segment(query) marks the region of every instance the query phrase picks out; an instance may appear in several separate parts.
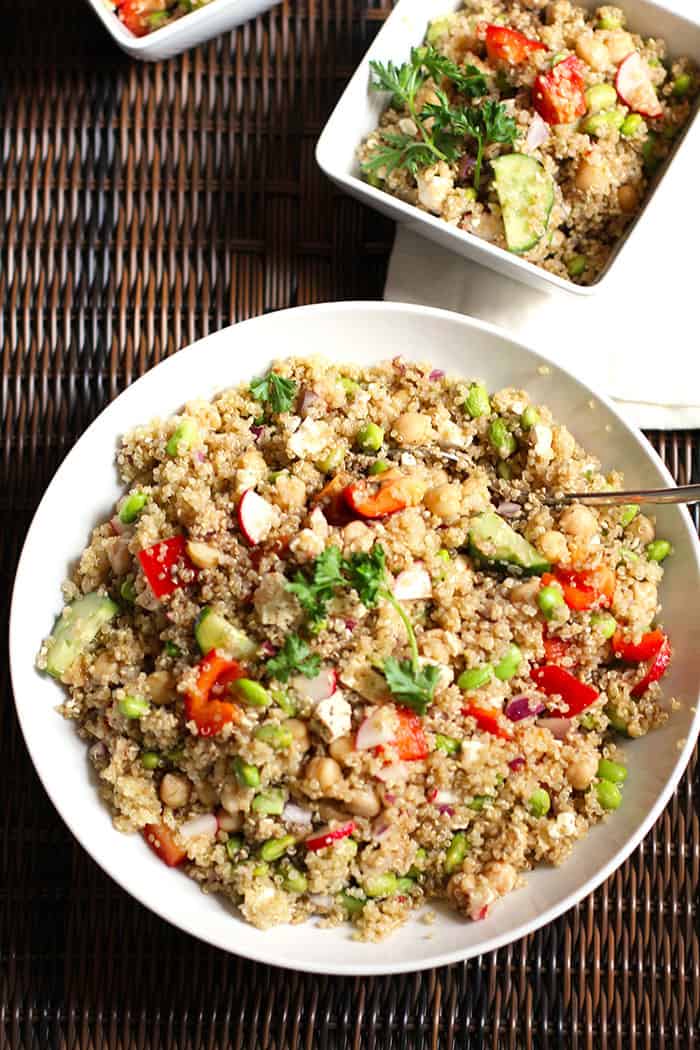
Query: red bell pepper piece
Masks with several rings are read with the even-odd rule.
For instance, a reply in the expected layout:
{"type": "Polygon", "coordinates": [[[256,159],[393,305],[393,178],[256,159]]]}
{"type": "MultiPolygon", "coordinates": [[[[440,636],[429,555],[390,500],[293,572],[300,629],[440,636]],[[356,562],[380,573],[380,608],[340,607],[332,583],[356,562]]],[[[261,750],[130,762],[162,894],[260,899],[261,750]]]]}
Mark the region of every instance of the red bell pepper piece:
{"type": "Polygon", "coordinates": [[[549,664],[532,669],[531,677],[541,691],[548,695],[559,695],[568,708],[565,716],[572,717],[589,707],[598,698],[599,694],[595,688],[582,682],[568,671],[554,664],[549,664]]]}
{"type": "Polygon", "coordinates": [[[120,19],[123,23],[134,35],[139,37],[148,34],[150,27],[147,18],[149,14],[164,10],[161,4],[152,0],[117,0],[117,12],[120,19]]]}
{"type": "Polygon", "coordinates": [[[367,519],[375,519],[390,515],[404,509],[408,505],[401,483],[403,478],[392,471],[375,483],[368,480],[357,481],[347,486],[344,491],[344,497],[347,504],[355,514],[367,519]]]}
{"type": "Polygon", "coordinates": [[[177,842],[173,831],[166,825],[162,823],[153,823],[143,826],[142,834],[146,842],[153,852],[169,867],[176,867],[186,859],[186,852],[177,842]]]}
{"type": "Polygon", "coordinates": [[[187,555],[185,536],[176,535],[142,550],[137,555],[145,576],[155,597],[159,599],[168,596],[180,587],[190,582],[197,574],[197,569],[187,555]]]}
{"type": "Polygon", "coordinates": [[[495,736],[508,740],[512,739],[512,733],[502,725],[499,720],[499,716],[496,711],[480,707],[474,704],[471,704],[461,709],[463,715],[474,718],[477,724],[478,728],[495,736]]]}
{"type": "Polygon", "coordinates": [[[662,644],[644,676],[634,687],[631,692],[631,696],[635,698],[641,697],[650,684],[660,679],[665,673],[670,663],[672,652],[670,643],[666,637],[664,637],[662,644]]]}
{"type": "Polygon", "coordinates": [[[585,85],[580,61],[573,54],[554,66],[548,73],[537,75],[533,85],[533,101],[534,107],[542,118],[551,125],[571,123],[586,112],[585,85]]]}
{"type": "Polygon", "coordinates": [[[396,707],[399,725],[395,740],[399,758],[404,761],[414,761],[426,758],[428,754],[428,748],[422,725],[422,720],[415,712],[403,707],[396,707]]]}
{"type": "Polygon", "coordinates": [[[213,649],[199,663],[199,673],[195,686],[185,695],[185,710],[187,719],[195,722],[200,736],[214,736],[227,724],[240,722],[242,709],[236,704],[220,698],[230,696],[229,687],[235,680],[244,676],[245,672],[238,662],[227,659],[213,649]]]}
{"type": "Polygon", "coordinates": [[[347,503],[344,494],[352,479],[349,474],[341,473],[331,479],[312,500],[313,505],[320,507],[330,525],[343,526],[353,520],[354,515],[347,503]]]}
{"type": "Polygon", "coordinates": [[[545,655],[545,662],[549,664],[556,664],[566,657],[570,646],[569,642],[560,638],[555,637],[553,638],[544,638],[543,643],[545,655]]]}
{"type": "Polygon", "coordinates": [[[543,574],[542,581],[545,586],[557,581],[561,587],[566,604],[571,609],[579,611],[592,608],[609,607],[613,599],[616,582],[615,572],[608,567],[602,565],[594,569],[578,572],[558,568],[554,574],[548,573],[543,574]]]}
{"type": "Polygon", "coordinates": [[[617,629],[612,639],[613,652],[624,661],[634,663],[641,662],[655,658],[666,640],[666,636],[662,630],[657,628],[644,634],[639,642],[635,643],[625,640],[622,630],[617,629]]]}
{"type": "Polygon", "coordinates": [[[486,27],[485,36],[486,48],[489,59],[493,61],[502,61],[514,65],[524,63],[531,53],[538,50],[546,50],[546,45],[536,40],[530,39],[518,31],[504,26],[490,24],[486,27]]]}

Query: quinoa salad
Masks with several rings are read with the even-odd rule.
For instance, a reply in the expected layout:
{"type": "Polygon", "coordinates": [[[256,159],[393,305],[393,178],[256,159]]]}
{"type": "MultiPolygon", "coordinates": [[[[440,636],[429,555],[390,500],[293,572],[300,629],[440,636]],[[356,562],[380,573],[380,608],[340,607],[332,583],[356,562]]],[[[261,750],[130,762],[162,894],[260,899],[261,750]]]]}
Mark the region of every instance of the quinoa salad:
{"type": "Polygon", "coordinates": [[[489,391],[479,379],[467,380],[397,358],[366,369],[295,357],[279,362],[263,377],[133,430],[120,443],[116,461],[125,489],[110,518],[96,527],[64,589],[64,608],[38,656],[38,667],[66,685],[62,714],[76,722],[117,830],[139,833],[160,859],[236,905],[245,919],[261,929],[315,918],[326,926],[351,921],[355,937],[373,941],[387,935],[426,902],[444,899],[466,919],[480,920],[537,865],[560,865],[590,829],[625,803],[625,744],[663,723],[676,701],[662,701],[660,682],[672,654],[660,619],[659,588],[670,545],[638,507],[548,506],[563,492],[621,488],[621,475],[605,471],[545,405],[534,405],[522,389],[489,391]]]}
{"type": "Polygon", "coordinates": [[[371,62],[371,87],[390,97],[377,129],[360,145],[359,156],[363,176],[371,184],[463,230],[518,255],[559,276],[583,285],[595,283],[622,234],[640,211],[654,177],[692,113],[700,82],[690,58],[669,58],[664,40],[642,37],[629,28],[622,8],[605,5],[592,12],[567,0],[467,0],[459,10],[430,22],[424,44],[392,62],[371,62]]]}
{"type": "Polygon", "coordinates": [[[145,36],[191,12],[206,6],[212,0],[116,0],[112,2],[108,1],[108,6],[112,9],[123,24],[137,37],[145,36]]]}

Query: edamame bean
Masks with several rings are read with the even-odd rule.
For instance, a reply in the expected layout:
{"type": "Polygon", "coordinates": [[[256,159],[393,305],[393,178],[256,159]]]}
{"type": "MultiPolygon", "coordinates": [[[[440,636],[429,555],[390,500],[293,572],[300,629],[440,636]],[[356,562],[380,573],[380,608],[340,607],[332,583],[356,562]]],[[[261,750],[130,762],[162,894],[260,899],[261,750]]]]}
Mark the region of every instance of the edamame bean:
{"type": "Polygon", "coordinates": [[[366,897],[363,895],[355,895],[359,891],[353,891],[353,893],[343,891],[339,894],[338,899],[349,915],[359,914],[363,909],[366,903],[366,897]]]}
{"type": "Polygon", "coordinates": [[[305,893],[308,887],[308,881],[305,875],[299,869],[288,863],[281,866],[282,883],[285,890],[295,893],[305,893]]]}
{"type": "Polygon", "coordinates": [[[624,24],[624,18],[620,15],[607,14],[599,17],[596,28],[603,30],[613,30],[622,28],[624,24]]]}
{"type": "Polygon", "coordinates": [[[555,612],[565,604],[563,595],[560,589],[552,584],[541,588],[537,596],[537,603],[540,610],[546,619],[550,619],[554,616],[555,612]]]}
{"type": "Polygon", "coordinates": [[[409,893],[416,887],[416,880],[408,875],[397,879],[396,891],[400,893],[409,893]]]}
{"type": "Polygon", "coordinates": [[[468,803],[470,809],[476,812],[481,812],[488,803],[492,801],[491,796],[481,795],[476,795],[468,803]]]}
{"type": "Polygon", "coordinates": [[[572,278],[578,277],[582,275],[586,269],[587,265],[587,261],[586,256],[579,254],[575,254],[567,261],[567,271],[572,278]]]}
{"type": "Polygon", "coordinates": [[[244,701],[247,705],[258,707],[267,707],[271,702],[271,697],[269,693],[259,682],[245,678],[239,678],[232,685],[232,689],[236,696],[244,701]]]}
{"type": "Polygon", "coordinates": [[[240,757],[236,757],[233,761],[233,770],[240,785],[244,787],[255,788],[260,787],[260,776],[259,771],[255,765],[245,763],[240,757]]]}
{"type": "Polygon", "coordinates": [[[534,817],[539,818],[544,817],[549,811],[551,807],[551,800],[548,792],[542,788],[538,788],[532,794],[528,800],[528,810],[534,817]]]}
{"type": "Polygon", "coordinates": [[[626,528],[632,522],[639,512],[639,505],[633,504],[623,506],[620,517],[620,523],[623,528],[626,528]]]}
{"type": "Polygon", "coordinates": [[[617,785],[606,780],[600,780],[595,786],[596,794],[598,801],[603,809],[610,811],[615,810],[621,805],[622,799],[621,793],[617,785]]]}
{"type": "Polygon", "coordinates": [[[164,650],[166,655],[172,658],[178,658],[181,654],[181,650],[173,641],[167,640],[164,645],[164,650]]]}
{"type": "Polygon", "coordinates": [[[164,757],[172,766],[180,766],[185,757],[185,749],[182,747],[177,748],[165,752],[164,757]]]}
{"type": "Polygon", "coordinates": [[[393,895],[397,889],[398,880],[396,874],[390,873],[379,874],[373,875],[366,878],[363,883],[363,889],[367,896],[371,898],[386,897],[393,895]]]}
{"type": "Polygon", "coordinates": [[[277,838],[270,839],[263,843],[258,854],[262,860],[267,862],[271,862],[279,859],[295,844],[296,840],[293,835],[290,834],[277,838]]]}
{"type": "Polygon", "coordinates": [[[692,85],[692,76],[687,73],[682,73],[677,76],[674,81],[672,87],[672,94],[676,97],[681,98],[688,94],[692,85]]]}
{"type": "Polygon", "coordinates": [[[190,418],[185,418],[175,429],[166,446],[167,453],[171,456],[178,456],[187,452],[197,440],[199,435],[199,429],[196,421],[190,418]]]}
{"type": "Polygon", "coordinates": [[[286,716],[293,717],[297,712],[296,703],[286,690],[281,689],[277,690],[272,690],[270,694],[274,702],[283,712],[286,716]]]}
{"type": "Polygon", "coordinates": [[[343,464],[345,454],[343,448],[336,448],[329,453],[325,458],[316,464],[319,470],[326,474],[336,473],[343,464]]]}
{"type": "Polygon", "coordinates": [[[269,872],[269,865],[265,862],[261,862],[254,866],[252,873],[254,877],[262,877],[266,876],[269,872]]]}
{"type": "Polygon", "coordinates": [[[444,868],[447,874],[452,874],[459,869],[469,849],[469,840],[464,832],[456,832],[446,853],[444,868]]]}
{"type": "Polygon", "coordinates": [[[478,418],[484,415],[488,415],[491,410],[490,400],[486,389],[482,384],[474,383],[470,385],[464,406],[465,410],[471,418],[478,418]]]}
{"type": "MultiPolygon", "coordinates": [[[[360,388],[360,384],[351,378],[342,376],[339,381],[345,392],[349,400],[352,400],[357,392],[360,388]]],[[[379,180],[380,184],[382,180],[379,180]]]]}
{"type": "Polygon", "coordinates": [[[369,466],[369,475],[375,476],[385,472],[391,469],[391,464],[385,460],[378,460],[369,466]]]}
{"type": "Polygon", "coordinates": [[[487,684],[493,675],[493,669],[490,664],[484,664],[479,667],[466,669],[459,677],[456,684],[462,689],[466,691],[470,691],[478,689],[487,684]]]}
{"type": "Polygon", "coordinates": [[[643,123],[643,118],[638,113],[630,113],[625,118],[620,128],[620,132],[623,137],[628,138],[634,136],[639,130],[643,123]]]}
{"type": "Polygon", "coordinates": [[[590,619],[591,626],[598,630],[604,639],[610,639],[614,635],[617,628],[617,622],[612,615],[605,613],[592,613],[590,619]]]}
{"type": "Polygon", "coordinates": [[[496,678],[502,681],[506,681],[513,677],[517,672],[521,662],[522,654],[519,648],[515,644],[511,644],[506,652],[494,668],[494,674],[496,678]]]}
{"type": "Polygon", "coordinates": [[[660,563],[673,552],[670,542],[666,540],[660,539],[653,541],[647,545],[646,550],[647,558],[651,561],[660,563]]]}
{"type": "Polygon", "coordinates": [[[292,732],[288,727],[274,724],[265,724],[256,728],[253,732],[253,736],[258,740],[267,744],[276,750],[285,750],[291,747],[293,740],[293,736],[292,732]]]}
{"type": "Polygon", "coordinates": [[[133,578],[127,577],[122,583],[120,587],[120,596],[126,601],[133,604],[136,597],[136,590],[133,578]]]}
{"type": "Polygon", "coordinates": [[[628,727],[627,722],[613,703],[609,702],[604,708],[604,712],[608,718],[610,723],[615,731],[626,736],[628,735],[628,727]]]}
{"type": "Polygon", "coordinates": [[[244,841],[241,836],[234,835],[230,835],[225,845],[226,852],[229,859],[233,860],[243,847],[244,841]]]}
{"type": "Polygon", "coordinates": [[[620,784],[625,782],[628,774],[627,768],[623,765],[608,759],[604,758],[600,760],[597,771],[598,777],[602,780],[608,781],[614,784],[620,784]]]}
{"type": "Polygon", "coordinates": [[[423,873],[427,859],[427,853],[425,849],[420,846],[416,851],[414,858],[414,862],[406,874],[413,879],[420,877],[423,873]]]}
{"type": "Polygon", "coordinates": [[[284,792],[278,788],[271,788],[257,794],[252,801],[251,806],[252,810],[258,814],[271,815],[280,815],[283,811],[285,800],[284,792]]]}
{"type": "Polygon", "coordinates": [[[517,450],[517,441],[502,419],[498,418],[491,422],[489,429],[489,440],[493,448],[502,459],[507,459],[517,450]]]}
{"type": "Polygon", "coordinates": [[[148,702],[140,697],[128,695],[119,701],[118,707],[121,714],[128,719],[138,719],[147,714],[150,708],[148,702]]]}
{"type": "Polygon", "coordinates": [[[359,448],[364,452],[375,452],[380,449],[384,440],[384,432],[383,428],[374,423],[370,422],[362,427],[357,435],[357,443],[359,448]]]}
{"type": "Polygon", "coordinates": [[[454,755],[461,749],[461,741],[455,738],[441,734],[435,734],[435,745],[437,750],[441,750],[448,755],[454,755]]]}
{"type": "Polygon", "coordinates": [[[130,524],[134,522],[143,508],[146,504],[148,500],[148,496],[142,492],[135,492],[128,496],[123,504],[119,514],[120,521],[125,524],[130,524]]]}
{"type": "Polygon", "coordinates": [[[624,122],[625,116],[624,111],[620,108],[617,109],[595,113],[585,119],[581,125],[581,130],[586,134],[598,137],[605,133],[606,130],[611,128],[620,129],[624,122]]]}
{"type": "Polygon", "coordinates": [[[526,430],[530,429],[540,421],[540,416],[538,410],[532,405],[528,405],[523,411],[520,418],[521,427],[526,430]]]}
{"type": "Polygon", "coordinates": [[[617,103],[617,93],[615,89],[611,84],[603,83],[599,83],[592,86],[585,91],[585,97],[588,113],[592,114],[611,109],[617,103]]]}
{"type": "Polygon", "coordinates": [[[156,770],[164,764],[162,757],[157,751],[143,751],[141,754],[141,763],[144,769],[149,770],[156,770]]]}

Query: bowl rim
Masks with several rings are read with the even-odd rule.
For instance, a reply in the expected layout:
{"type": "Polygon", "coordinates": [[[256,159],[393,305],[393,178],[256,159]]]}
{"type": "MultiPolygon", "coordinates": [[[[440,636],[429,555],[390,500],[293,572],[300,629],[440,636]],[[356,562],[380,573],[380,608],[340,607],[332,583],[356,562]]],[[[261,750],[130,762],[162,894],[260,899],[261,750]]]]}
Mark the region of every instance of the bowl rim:
{"type": "MultiPolygon", "coordinates": [[[[119,44],[127,49],[134,56],[152,49],[156,40],[158,45],[174,42],[181,36],[185,27],[180,23],[185,23],[188,29],[205,23],[222,8],[235,6],[239,0],[212,0],[204,6],[156,29],[144,36],[139,37],[129,31],[116,14],[103,0],[88,0],[88,2],[106,29],[119,44]]],[[[279,0],[270,0],[271,7],[279,0]]]]}
{"type": "MultiPolygon", "coordinates": [[[[447,320],[468,331],[481,331],[506,340],[544,365],[551,365],[605,406],[672,486],[675,482],[669,470],[641,433],[629,424],[609,398],[595,391],[550,356],[535,349],[491,323],[446,310],[418,305],[379,301],[341,301],[295,307],[248,319],[205,336],[155,365],[128,386],[98,414],[69,451],[53,476],[36,508],[22,547],[13,583],[9,621],[9,643],[10,673],[15,709],[24,741],[36,774],[63,822],[91,859],[130,896],[163,919],[185,932],[230,954],[237,954],[224,936],[204,934],[182,913],[175,914],[164,897],[125,886],[121,875],[122,863],[110,863],[110,856],[98,857],[92,852],[89,836],[81,828],[66,800],[55,797],[49,782],[51,778],[35,759],[34,739],[36,730],[30,724],[27,705],[19,702],[16,684],[21,681],[16,641],[22,628],[16,609],[19,593],[32,573],[28,560],[41,508],[51,491],[59,487],[69,462],[80,456],[95,430],[104,426],[116,412],[115,407],[125,394],[158,369],[166,371],[182,353],[193,357],[205,350],[209,341],[227,332],[235,339],[236,329],[248,325],[265,326],[290,313],[303,314],[311,320],[314,316],[348,314],[360,309],[371,313],[396,312],[408,317],[415,316],[447,320]]],[[[282,968],[335,976],[375,976],[419,971],[462,961],[512,943],[537,930],[566,912],[605,881],[632,853],[662,813],[688,764],[700,731],[700,705],[697,704],[690,730],[678,752],[672,771],[645,818],[598,871],[564,898],[533,918],[474,945],[467,945],[413,962],[396,961],[390,965],[325,965],[319,956],[310,960],[304,956],[279,958],[275,954],[273,941],[263,941],[261,949],[247,945],[241,957],[282,968]]],[[[689,537],[696,575],[700,578],[700,543],[687,508],[679,508],[685,530],[689,537]]]]}
{"type": "MultiPolygon", "coordinates": [[[[476,252],[493,260],[492,270],[500,274],[502,268],[496,265],[505,259],[536,281],[568,294],[590,296],[607,287],[611,278],[617,271],[620,258],[627,257],[628,247],[635,238],[636,231],[664,185],[667,172],[693,134],[700,135],[700,95],[696,100],[687,122],[660,171],[652,181],[643,205],[616,243],[603,269],[595,281],[588,285],[580,285],[547,270],[535,263],[477,237],[380,189],[371,186],[352,172],[335,165],[328,144],[332,127],[339,118],[341,108],[353,91],[359,90],[358,82],[368,83],[369,63],[380,49],[388,29],[406,17],[402,9],[406,0],[396,0],[395,4],[362,57],[325,122],[315,148],[315,160],[327,177],[341,185],[349,192],[364,197],[372,207],[378,202],[395,213],[394,221],[414,224],[419,228],[424,225],[440,232],[456,245],[467,243],[473,246],[476,252]]],[[[645,0],[649,4],[684,26],[700,27],[700,20],[677,10],[661,0],[645,0]]],[[[455,248],[446,248],[457,255],[462,254],[455,248]]],[[[512,279],[522,279],[510,274],[504,274],[512,279]]]]}

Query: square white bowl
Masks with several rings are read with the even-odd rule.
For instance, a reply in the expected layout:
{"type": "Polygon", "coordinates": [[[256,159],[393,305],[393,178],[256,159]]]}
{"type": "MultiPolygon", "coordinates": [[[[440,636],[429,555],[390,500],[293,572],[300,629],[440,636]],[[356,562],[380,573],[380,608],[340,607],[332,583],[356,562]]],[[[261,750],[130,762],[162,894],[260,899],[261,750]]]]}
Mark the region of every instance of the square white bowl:
{"type": "MultiPolygon", "coordinates": [[[[322,170],[337,185],[353,196],[417,233],[434,241],[447,249],[542,291],[556,289],[581,295],[593,294],[634,248],[636,226],[664,194],[663,171],[640,213],[616,245],[600,276],[590,286],[582,286],[547,271],[536,265],[371,186],[361,178],[357,150],[363,139],[374,130],[387,103],[387,95],[370,90],[370,60],[405,62],[412,48],[422,43],[429,21],[462,7],[462,0],[399,0],[351,79],[327,123],[317,144],[316,159],[322,170]]],[[[652,0],[621,0],[632,32],[664,38],[672,56],[687,55],[700,65],[700,23],[689,19],[652,0]]],[[[696,108],[664,168],[670,163],[680,164],[689,151],[686,147],[690,135],[700,135],[700,107],[696,108]]],[[[600,5],[601,0],[576,0],[590,11],[600,5]]]]}
{"type": "Polygon", "coordinates": [[[277,4],[280,0],[216,0],[143,37],[138,37],[130,32],[104,0],[87,0],[119,47],[132,57],[147,61],[166,59],[196,46],[253,18],[277,4]]]}

